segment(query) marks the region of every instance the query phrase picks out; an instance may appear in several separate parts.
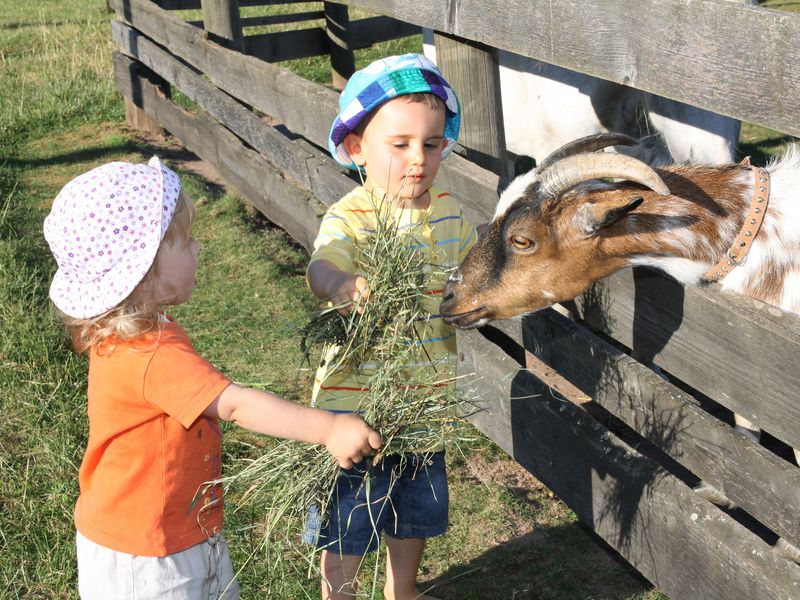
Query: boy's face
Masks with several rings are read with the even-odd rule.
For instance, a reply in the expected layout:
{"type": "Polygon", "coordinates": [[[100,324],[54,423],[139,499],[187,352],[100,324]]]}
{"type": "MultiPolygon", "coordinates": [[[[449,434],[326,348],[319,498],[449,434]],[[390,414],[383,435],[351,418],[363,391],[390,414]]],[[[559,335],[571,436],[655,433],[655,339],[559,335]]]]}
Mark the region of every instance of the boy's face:
{"type": "Polygon", "coordinates": [[[361,136],[352,133],[345,139],[345,146],[356,164],[366,169],[365,187],[380,197],[386,194],[388,198],[405,203],[416,200],[427,193],[437,175],[446,141],[443,136],[445,121],[445,108],[434,109],[422,102],[413,102],[401,96],[385,103],[376,110],[361,136]]]}

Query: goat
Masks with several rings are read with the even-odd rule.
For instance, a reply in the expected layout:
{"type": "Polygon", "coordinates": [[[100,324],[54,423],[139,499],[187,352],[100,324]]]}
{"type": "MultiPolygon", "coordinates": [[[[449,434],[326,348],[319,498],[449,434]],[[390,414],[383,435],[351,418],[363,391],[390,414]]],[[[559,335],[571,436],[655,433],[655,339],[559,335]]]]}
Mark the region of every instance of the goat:
{"type": "MultiPolygon", "coordinates": [[[[626,266],[644,265],[659,268],[685,285],[696,285],[710,278],[704,276],[727,252],[745,221],[755,184],[752,168],[735,164],[711,166],[670,165],[654,169],[634,158],[618,154],[589,152],[603,147],[635,142],[620,134],[602,134],[580,139],[555,152],[536,169],[516,178],[501,195],[494,217],[487,230],[450,279],[443,295],[442,314],[457,327],[475,327],[492,320],[518,315],[574,298],[595,282],[626,266]],[[624,179],[614,184],[599,180],[610,178],[624,179]]],[[[793,198],[800,183],[800,150],[792,145],[782,159],[763,170],[769,174],[772,189],[760,233],[754,237],[745,261],[735,268],[727,267],[720,282],[724,290],[750,296],[800,314],[800,203],[793,198]]]]}
{"type": "MultiPolygon", "coordinates": [[[[515,179],[501,195],[492,223],[445,285],[440,312],[446,322],[462,328],[477,327],[494,320],[532,312],[555,303],[568,301],[586,291],[593,283],[625,267],[638,265],[659,268],[686,286],[719,279],[724,291],[740,293],[800,314],[800,204],[796,197],[800,184],[800,147],[791,145],[782,158],[761,170],[742,163],[711,166],[671,165],[655,168],[626,155],[592,152],[611,145],[636,143],[625,135],[605,134],[582,138],[556,151],[534,170],[515,179]],[[622,179],[613,184],[606,179],[622,179]]],[[[734,415],[737,430],[757,441],[761,430],[739,415],[734,415]]],[[[783,553],[799,563],[800,554],[781,539],[783,553]]],[[[723,504],[725,497],[712,495],[706,486],[706,497],[723,504]]],[[[795,449],[795,457],[800,465],[800,450],[795,449]]]]}

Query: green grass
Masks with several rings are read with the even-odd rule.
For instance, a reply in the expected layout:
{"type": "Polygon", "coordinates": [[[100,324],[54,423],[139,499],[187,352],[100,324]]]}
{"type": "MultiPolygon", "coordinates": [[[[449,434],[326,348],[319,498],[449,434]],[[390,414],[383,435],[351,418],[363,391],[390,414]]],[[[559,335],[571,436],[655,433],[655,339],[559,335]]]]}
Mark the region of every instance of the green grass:
{"type": "MultiPolygon", "coordinates": [[[[0,597],[34,599],[77,598],[72,511],[77,494],[77,474],[87,434],[85,407],[86,361],[72,353],[48,306],[47,289],[54,266],[41,233],[41,224],[57,191],[73,176],[109,160],[143,161],[156,152],[180,171],[187,189],[198,204],[197,236],[202,243],[199,285],[191,302],[173,310],[201,352],[239,383],[274,390],[298,401],[310,395],[309,373],[296,371],[300,361],[298,327],[315,304],[303,281],[307,256],[282,231],[251,215],[236,195],[190,172],[186,160],[192,158],[172,141],[144,139],[124,126],[122,101],[113,88],[109,18],[103,0],[38,0],[31,3],[0,1],[0,369],[0,597]]],[[[665,597],[627,567],[622,566],[551,492],[508,459],[496,446],[483,439],[449,458],[451,477],[451,527],[447,534],[430,542],[421,570],[421,583],[436,586],[432,593],[446,600],[499,598],[661,600],[665,597]]],[[[227,533],[245,598],[291,599],[318,596],[318,581],[306,579],[304,563],[293,563],[278,573],[259,548],[264,514],[257,504],[234,510],[240,490],[233,490],[226,516],[227,533]]],[[[233,427],[225,427],[225,473],[241,468],[240,460],[255,457],[274,442],[233,427]]],[[[357,68],[381,55],[419,49],[419,39],[391,42],[357,54],[357,68]]],[[[745,126],[742,141],[767,155],[782,135],[745,126]]],[[[323,59],[294,61],[288,66],[323,84],[330,70],[323,59]]],[[[365,583],[369,584],[370,563],[365,570],[365,583]]]]}

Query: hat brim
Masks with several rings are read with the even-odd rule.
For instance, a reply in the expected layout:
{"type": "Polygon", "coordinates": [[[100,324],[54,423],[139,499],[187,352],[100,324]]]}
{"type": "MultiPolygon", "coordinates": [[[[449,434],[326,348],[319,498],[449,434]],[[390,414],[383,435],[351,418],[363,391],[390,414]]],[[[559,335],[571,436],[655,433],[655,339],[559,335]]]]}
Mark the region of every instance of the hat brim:
{"type": "Polygon", "coordinates": [[[445,121],[444,136],[446,143],[441,154],[442,160],[451,152],[457,141],[460,128],[460,106],[457,96],[444,78],[436,71],[415,66],[377,74],[368,80],[364,86],[343,106],[333,122],[329,135],[328,145],[330,153],[336,161],[354,171],[358,169],[343,144],[345,138],[355,130],[360,122],[370,113],[386,102],[398,97],[414,93],[430,93],[440,98],[445,103],[445,121]]]}
{"type": "MultiPolygon", "coordinates": [[[[162,164],[158,157],[154,156],[148,161],[147,166],[158,170],[160,176],[158,193],[161,197],[162,207],[160,214],[159,243],[145,244],[145,248],[136,250],[139,254],[134,265],[127,264],[128,271],[122,279],[117,271],[123,266],[118,261],[112,269],[89,281],[83,281],[71,276],[67,270],[60,267],[55,273],[49,289],[49,296],[56,307],[66,315],[79,319],[87,319],[99,316],[123,302],[136,288],[151,268],[158,250],[173,216],[180,192],[180,180],[177,174],[162,164]],[[114,286],[109,286],[106,279],[114,276],[114,286]]],[[[135,249],[142,238],[131,241],[131,247],[135,249]]]]}
{"type": "Polygon", "coordinates": [[[132,293],[147,273],[152,265],[157,249],[156,247],[151,256],[144,257],[141,262],[144,268],[130,271],[122,283],[118,282],[113,295],[109,295],[105,280],[110,271],[97,278],[87,282],[81,282],[70,278],[68,273],[63,269],[59,268],[55,274],[51,283],[49,295],[55,306],[62,312],[74,318],[81,319],[87,319],[99,316],[117,306],[132,293]]]}

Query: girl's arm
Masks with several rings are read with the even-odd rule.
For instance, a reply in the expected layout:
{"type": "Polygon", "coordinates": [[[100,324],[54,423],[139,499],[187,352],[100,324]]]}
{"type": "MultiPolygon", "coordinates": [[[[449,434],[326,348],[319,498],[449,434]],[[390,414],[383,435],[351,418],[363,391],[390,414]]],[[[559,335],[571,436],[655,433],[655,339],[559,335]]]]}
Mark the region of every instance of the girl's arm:
{"type": "Polygon", "coordinates": [[[358,416],[350,413],[335,413],[307,406],[286,400],[272,393],[230,384],[220,394],[205,411],[206,416],[233,422],[246,429],[266,435],[324,445],[343,468],[349,468],[380,447],[382,442],[379,434],[373,430],[358,416]]]}
{"type": "MultiPolygon", "coordinates": [[[[363,276],[356,274],[351,274],[341,270],[328,260],[317,260],[310,264],[308,271],[308,282],[313,293],[320,299],[329,299],[335,306],[344,305],[340,311],[346,314],[350,312],[350,307],[345,305],[351,305],[355,303],[362,303],[369,299],[369,286],[367,281],[363,276]]],[[[363,304],[357,308],[358,312],[363,312],[363,304]]]]}

